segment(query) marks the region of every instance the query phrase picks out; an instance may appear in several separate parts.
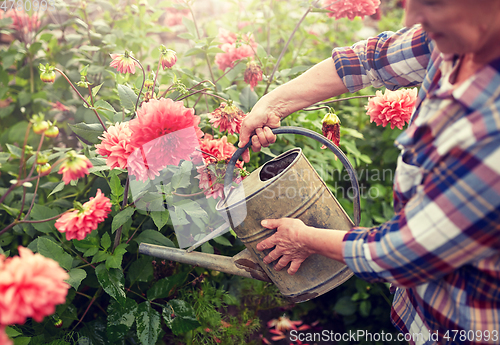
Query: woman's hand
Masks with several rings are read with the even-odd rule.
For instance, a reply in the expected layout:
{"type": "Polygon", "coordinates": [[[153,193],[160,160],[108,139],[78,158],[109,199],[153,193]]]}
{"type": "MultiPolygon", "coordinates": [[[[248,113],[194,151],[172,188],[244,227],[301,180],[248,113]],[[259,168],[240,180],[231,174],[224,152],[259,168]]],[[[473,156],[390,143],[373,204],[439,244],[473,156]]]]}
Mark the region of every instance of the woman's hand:
{"type": "Polygon", "coordinates": [[[300,219],[284,218],[279,219],[269,219],[262,221],[262,226],[269,229],[277,229],[277,232],[270,237],[257,244],[256,249],[260,251],[275,247],[264,259],[264,263],[268,264],[276,260],[281,257],[281,259],[275,264],[274,268],[279,271],[291,262],[290,267],[287,272],[292,275],[296,273],[303,261],[308,257],[316,252],[306,246],[303,240],[313,228],[306,226],[300,219]]]}
{"type": "MultiPolygon", "coordinates": [[[[245,146],[251,138],[252,142],[252,150],[256,152],[260,151],[261,147],[266,147],[275,142],[277,137],[272,133],[271,129],[278,128],[281,120],[284,116],[288,115],[281,106],[274,106],[270,105],[264,96],[252,109],[250,113],[245,118],[242,123],[240,134],[239,143],[240,148],[245,146]]],[[[246,163],[249,161],[249,155],[248,150],[241,156],[246,163]]]]}

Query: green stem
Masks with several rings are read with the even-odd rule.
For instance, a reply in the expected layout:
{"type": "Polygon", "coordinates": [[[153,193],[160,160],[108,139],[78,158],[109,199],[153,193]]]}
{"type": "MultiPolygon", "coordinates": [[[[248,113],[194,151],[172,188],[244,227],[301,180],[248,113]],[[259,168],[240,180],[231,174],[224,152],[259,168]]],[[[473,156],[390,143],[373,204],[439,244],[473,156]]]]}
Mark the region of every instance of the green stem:
{"type": "MultiPolygon", "coordinates": [[[[146,78],[145,71],[142,65],[139,60],[131,56],[130,57],[130,58],[137,62],[139,65],[142,71],[143,75],[143,80],[140,91],[139,92],[135,106],[135,112],[137,112],[138,105],[140,97],[141,96],[144,85],[146,78]]],[[[153,87],[153,91],[154,93],[154,89],[153,87]]]]}
{"type": "Polygon", "coordinates": [[[93,110],[95,114],[103,128],[106,133],[107,129],[101,118],[97,112],[85,99],[76,88],[66,75],[60,69],[56,68],[53,69],[58,72],[63,76],[73,89],[89,108],[93,110]]]}
{"type": "MultiPolygon", "coordinates": [[[[316,103],[314,106],[318,106],[327,104],[332,103],[349,100],[353,99],[366,98],[376,97],[376,95],[362,95],[360,96],[354,96],[342,98],[316,103]]],[[[307,108],[302,109],[305,110],[312,110],[314,109],[307,108]]]]}

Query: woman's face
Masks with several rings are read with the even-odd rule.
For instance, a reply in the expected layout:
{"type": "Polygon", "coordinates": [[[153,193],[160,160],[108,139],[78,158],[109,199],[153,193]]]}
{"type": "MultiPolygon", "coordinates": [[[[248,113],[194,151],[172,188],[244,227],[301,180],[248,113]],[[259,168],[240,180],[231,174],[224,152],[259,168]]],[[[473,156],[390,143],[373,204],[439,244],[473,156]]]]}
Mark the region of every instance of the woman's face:
{"type": "Polygon", "coordinates": [[[406,8],[406,25],[411,26],[415,24],[421,24],[423,28],[437,45],[438,49],[443,53],[462,54],[470,53],[480,54],[487,50],[491,49],[491,44],[500,45],[500,0],[408,0],[406,8]]]}

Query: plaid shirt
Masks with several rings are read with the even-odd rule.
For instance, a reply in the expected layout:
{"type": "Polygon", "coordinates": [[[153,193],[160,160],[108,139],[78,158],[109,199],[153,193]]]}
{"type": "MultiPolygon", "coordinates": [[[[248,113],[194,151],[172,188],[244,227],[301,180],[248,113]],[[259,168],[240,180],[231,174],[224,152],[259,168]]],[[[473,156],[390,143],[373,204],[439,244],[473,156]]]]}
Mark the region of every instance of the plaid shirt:
{"type": "Polygon", "coordinates": [[[355,228],[346,234],[343,245],[345,261],[357,276],[372,282],[388,282],[397,287],[391,313],[394,325],[416,344],[500,344],[500,59],[496,59],[467,80],[455,87],[453,82],[459,61],[458,57],[441,54],[420,27],[416,26],[393,33],[385,33],[347,48],[334,49],[333,56],[339,74],[351,93],[369,85],[393,89],[421,85],[416,108],[409,126],[397,139],[396,144],[402,151],[399,157],[394,182],[394,200],[395,216],[389,221],[375,228],[355,228]]]}

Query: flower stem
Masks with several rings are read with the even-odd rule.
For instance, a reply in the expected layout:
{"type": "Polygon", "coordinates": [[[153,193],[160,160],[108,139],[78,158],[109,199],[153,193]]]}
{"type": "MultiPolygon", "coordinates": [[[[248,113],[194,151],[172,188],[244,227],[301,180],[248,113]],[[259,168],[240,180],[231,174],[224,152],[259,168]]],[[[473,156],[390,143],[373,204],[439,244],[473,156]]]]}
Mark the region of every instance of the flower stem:
{"type": "Polygon", "coordinates": [[[57,68],[54,68],[54,70],[58,72],[63,76],[73,89],[89,108],[93,110],[98,119],[104,130],[105,131],[107,131],[107,129],[101,118],[97,112],[86,100],[80,93],[69,79],[65,74],[64,72],[57,68]]]}
{"type": "MultiPolygon", "coordinates": [[[[127,177],[126,183],[124,189],[123,199],[122,204],[121,210],[122,210],[126,207],[128,199],[129,187],[129,180],[127,177]]],[[[120,226],[117,230],[115,236],[113,250],[120,244],[122,232],[122,227],[124,226],[120,226]]]]}
{"type": "MultiPolygon", "coordinates": [[[[135,106],[135,112],[137,112],[138,105],[139,101],[144,85],[146,78],[145,71],[142,65],[139,60],[138,60],[130,55],[130,58],[137,62],[139,65],[143,73],[143,80],[140,91],[139,92],[135,106]]],[[[154,86],[153,88],[153,94],[154,92],[154,86]]]]}
{"type": "MultiPolygon", "coordinates": [[[[332,103],[349,100],[353,99],[364,98],[377,97],[374,95],[362,95],[360,96],[354,96],[342,98],[316,103],[314,106],[318,106],[327,104],[332,103]]],[[[305,108],[302,110],[312,110],[314,109],[305,108]]]]}
{"type": "Polygon", "coordinates": [[[282,59],[293,37],[300,26],[301,24],[309,13],[319,1],[320,0],[317,0],[309,6],[307,10],[299,21],[296,25],[289,38],[282,50],[269,79],[268,80],[267,86],[264,92],[264,95],[267,94],[270,85],[282,59]]]}

